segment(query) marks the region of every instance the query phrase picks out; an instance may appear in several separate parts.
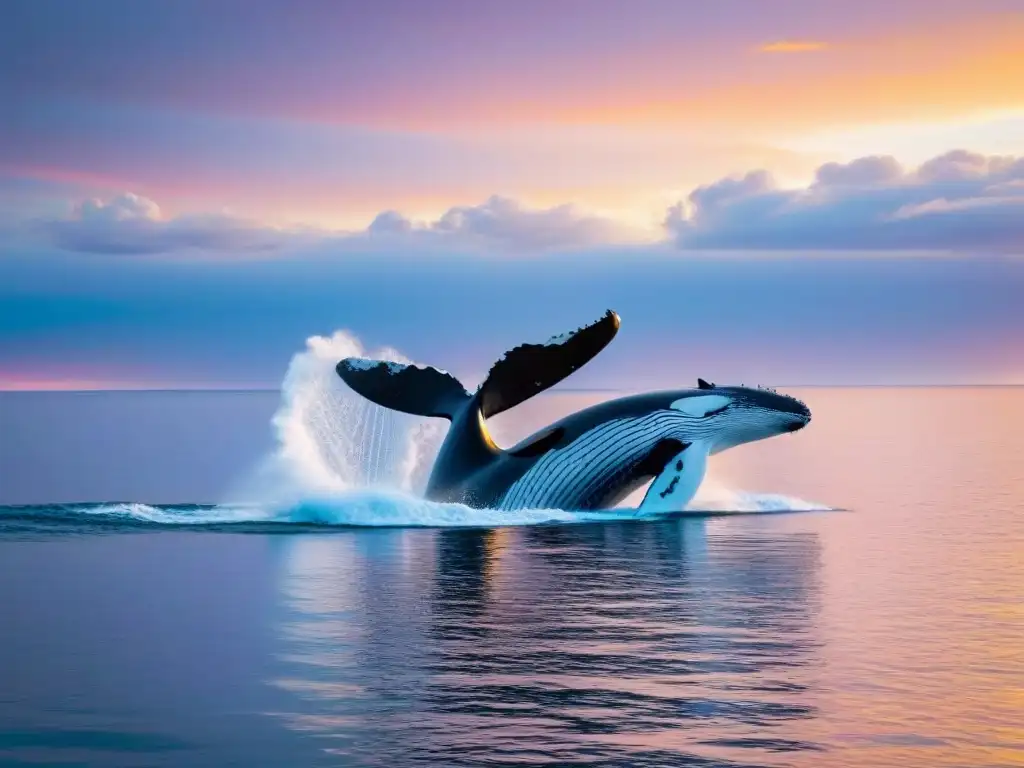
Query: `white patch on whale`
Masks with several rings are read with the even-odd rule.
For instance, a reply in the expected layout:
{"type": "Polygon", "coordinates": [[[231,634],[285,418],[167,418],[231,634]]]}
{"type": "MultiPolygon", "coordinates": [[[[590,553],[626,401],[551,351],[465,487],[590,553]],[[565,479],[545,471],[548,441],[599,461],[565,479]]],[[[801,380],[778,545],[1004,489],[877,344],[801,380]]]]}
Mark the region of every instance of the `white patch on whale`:
{"type": "Polygon", "coordinates": [[[579,331],[571,331],[573,332],[560,333],[549,338],[544,344],[544,346],[557,346],[563,344],[576,335],[579,331]]]}
{"type": "MultiPolygon", "coordinates": [[[[550,337],[549,339],[538,346],[560,346],[564,344],[580,332],[581,328],[577,330],[558,334],[550,337]]],[[[495,363],[505,361],[510,350],[502,354],[496,361],[495,363]]]]}
{"type": "Polygon", "coordinates": [[[386,366],[390,374],[395,375],[409,368],[414,368],[422,370],[434,370],[446,375],[450,375],[447,371],[433,366],[411,364],[405,364],[392,361],[364,358],[349,358],[344,361],[349,368],[357,370],[370,370],[382,364],[386,366]]]}
{"type": "Polygon", "coordinates": [[[703,480],[706,472],[709,448],[706,443],[698,441],[688,446],[670,460],[650,485],[644,498],[638,509],[638,515],[659,514],[683,511],[695,495],[703,480]]]}
{"type": "Polygon", "coordinates": [[[670,408],[697,418],[702,418],[709,413],[725,407],[731,404],[731,399],[721,395],[699,395],[682,398],[671,403],[670,408]]]}

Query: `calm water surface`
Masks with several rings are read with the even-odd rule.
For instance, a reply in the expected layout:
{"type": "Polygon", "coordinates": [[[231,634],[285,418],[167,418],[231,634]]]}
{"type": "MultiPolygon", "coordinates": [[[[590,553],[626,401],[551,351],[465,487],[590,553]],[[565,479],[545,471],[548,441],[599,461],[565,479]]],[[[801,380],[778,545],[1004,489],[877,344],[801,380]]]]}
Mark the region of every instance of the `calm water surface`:
{"type": "MultiPolygon", "coordinates": [[[[1023,766],[1024,756],[1024,389],[810,389],[797,392],[816,414],[808,430],[716,456],[710,482],[730,488],[786,494],[839,507],[844,511],[485,529],[319,529],[280,534],[105,525],[33,526],[0,523],[0,765],[117,766],[501,766],[1023,766]]],[[[262,451],[275,396],[146,394],[0,396],[0,504],[116,499],[207,502],[262,451]]],[[[512,437],[599,396],[562,394],[539,398],[498,424],[498,434],[512,437]]]]}

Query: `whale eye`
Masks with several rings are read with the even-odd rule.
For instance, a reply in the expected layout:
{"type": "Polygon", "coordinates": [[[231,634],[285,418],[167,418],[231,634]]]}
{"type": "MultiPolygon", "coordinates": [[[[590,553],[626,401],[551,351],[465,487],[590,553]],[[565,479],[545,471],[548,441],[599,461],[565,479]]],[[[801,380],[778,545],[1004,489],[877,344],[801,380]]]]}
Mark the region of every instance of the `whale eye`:
{"type": "Polygon", "coordinates": [[[671,403],[670,408],[681,412],[693,417],[702,418],[719,413],[729,406],[731,402],[730,398],[720,395],[694,395],[681,398],[671,403]]]}

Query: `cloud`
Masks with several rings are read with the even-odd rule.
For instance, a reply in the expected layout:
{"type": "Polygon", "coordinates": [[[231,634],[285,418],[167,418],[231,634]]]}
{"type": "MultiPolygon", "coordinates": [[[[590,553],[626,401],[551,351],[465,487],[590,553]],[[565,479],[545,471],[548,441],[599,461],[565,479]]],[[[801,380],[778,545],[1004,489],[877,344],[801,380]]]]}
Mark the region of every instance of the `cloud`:
{"type": "MultiPolygon", "coordinates": [[[[668,209],[663,222],[672,242],[688,250],[903,250],[1024,252],[1024,158],[989,156],[958,150],[934,158],[913,169],[906,169],[890,156],[867,156],[850,162],[821,164],[808,187],[781,189],[769,171],[757,170],[702,186],[668,209]]],[[[153,200],[125,193],[108,201],[88,200],[78,205],[70,217],[45,221],[45,229],[55,244],[66,251],[117,254],[152,254],[192,250],[239,253],[268,251],[320,243],[341,253],[394,251],[425,254],[442,252],[531,254],[653,242],[651,234],[567,204],[546,208],[530,208],[514,199],[495,195],[476,205],[453,206],[434,220],[417,221],[392,208],[379,212],[366,228],[358,231],[277,229],[224,214],[165,216],[153,200]]]]}
{"type": "Polygon", "coordinates": [[[367,232],[372,235],[386,235],[407,234],[413,231],[414,227],[413,222],[400,213],[392,210],[388,210],[378,214],[368,228],[367,232]]]}
{"type": "Polygon", "coordinates": [[[570,204],[543,209],[528,208],[510,198],[493,196],[478,205],[452,207],[434,221],[416,222],[396,210],[381,211],[364,230],[276,229],[222,214],[164,217],[155,201],[128,192],[107,201],[87,200],[77,205],[69,218],[47,220],[43,225],[55,245],[66,251],[113,254],[150,254],[196,250],[234,252],[265,251],[316,243],[350,252],[368,246],[376,253],[380,246],[424,253],[442,250],[535,253],[650,240],[648,236],[604,218],[586,214],[570,204]]]}
{"type": "Polygon", "coordinates": [[[814,182],[802,189],[780,189],[769,172],[757,171],[700,187],[668,210],[664,224],[679,246],[692,249],[897,250],[971,250],[1024,251],[1024,158],[980,155],[957,149],[907,171],[892,157],[865,157],[846,164],[830,163],[818,168],[814,182]]]}
{"type": "Polygon", "coordinates": [[[189,250],[225,251],[238,252],[271,250],[282,245],[282,236],[278,231],[223,214],[186,215],[165,219],[155,201],[130,193],[126,193],[105,202],[97,199],[87,200],[78,205],[69,218],[46,221],[44,226],[58,247],[71,251],[94,253],[137,255],[189,250]]]}
{"type": "Polygon", "coordinates": [[[637,240],[636,234],[608,219],[586,214],[570,204],[544,209],[531,209],[508,197],[492,196],[481,205],[452,207],[433,222],[417,223],[394,211],[381,212],[368,227],[367,234],[372,237],[401,237],[425,243],[450,244],[535,252],[556,249],[571,249],[637,240]]]}
{"type": "Polygon", "coordinates": [[[872,156],[858,159],[846,164],[832,162],[819,167],[816,173],[816,183],[823,187],[857,186],[889,183],[897,180],[903,175],[903,169],[894,158],[886,156],[872,156]]]}
{"type": "Polygon", "coordinates": [[[827,43],[814,41],[788,41],[784,40],[761,45],[758,50],[764,53],[794,53],[813,52],[823,50],[829,47],[827,43]]]}

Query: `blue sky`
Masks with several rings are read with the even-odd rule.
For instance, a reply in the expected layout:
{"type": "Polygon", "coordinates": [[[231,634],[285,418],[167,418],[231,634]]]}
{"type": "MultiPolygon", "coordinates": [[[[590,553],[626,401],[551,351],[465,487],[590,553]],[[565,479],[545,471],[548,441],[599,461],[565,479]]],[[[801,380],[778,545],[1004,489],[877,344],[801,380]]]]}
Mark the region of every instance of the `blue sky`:
{"type": "Polygon", "coordinates": [[[0,97],[7,106],[0,121],[0,388],[275,386],[306,337],[348,328],[371,346],[390,344],[416,359],[476,377],[508,346],[574,328],[613,307],[624,325],[614,346],[567,384],[593,387],[675,386],[696,377],[763,383],[1023,383],[1024,301],[1024,13],[1012,2],[765,3],[760,13],[737,13],[738,5],[647,0],[549,3],[419,4],[396,0],[368,5],[270,1],[164,2],[0,0],[0,97]]]}
{"type": "Polygon", "coordinates": [[[476,381],[503,350],[523,341],[538,341],[598,317],[608,306],[622,314],[623,326],[618,338],[599,360],[573,377],[573,387],[669,387],[701,376],[718,381],[773,384],[826,383],[1011,382],[1023,372],[1008,351],[1017,347],[1024,322],[1024,260],[1012,256],[869,254],[681,253],[671,246],[622,247],[524,257],[352,250],[316,244],[302,253],[258,259],[108,256],[97,254],[31,253],[3,261],[0,344],[12,370],[37,371],[38,379],[150,386],[274,386],[281,380],[289,359],[309,336],[347,328],[371,346],[393,345],[409,355],[476,381]]]}

